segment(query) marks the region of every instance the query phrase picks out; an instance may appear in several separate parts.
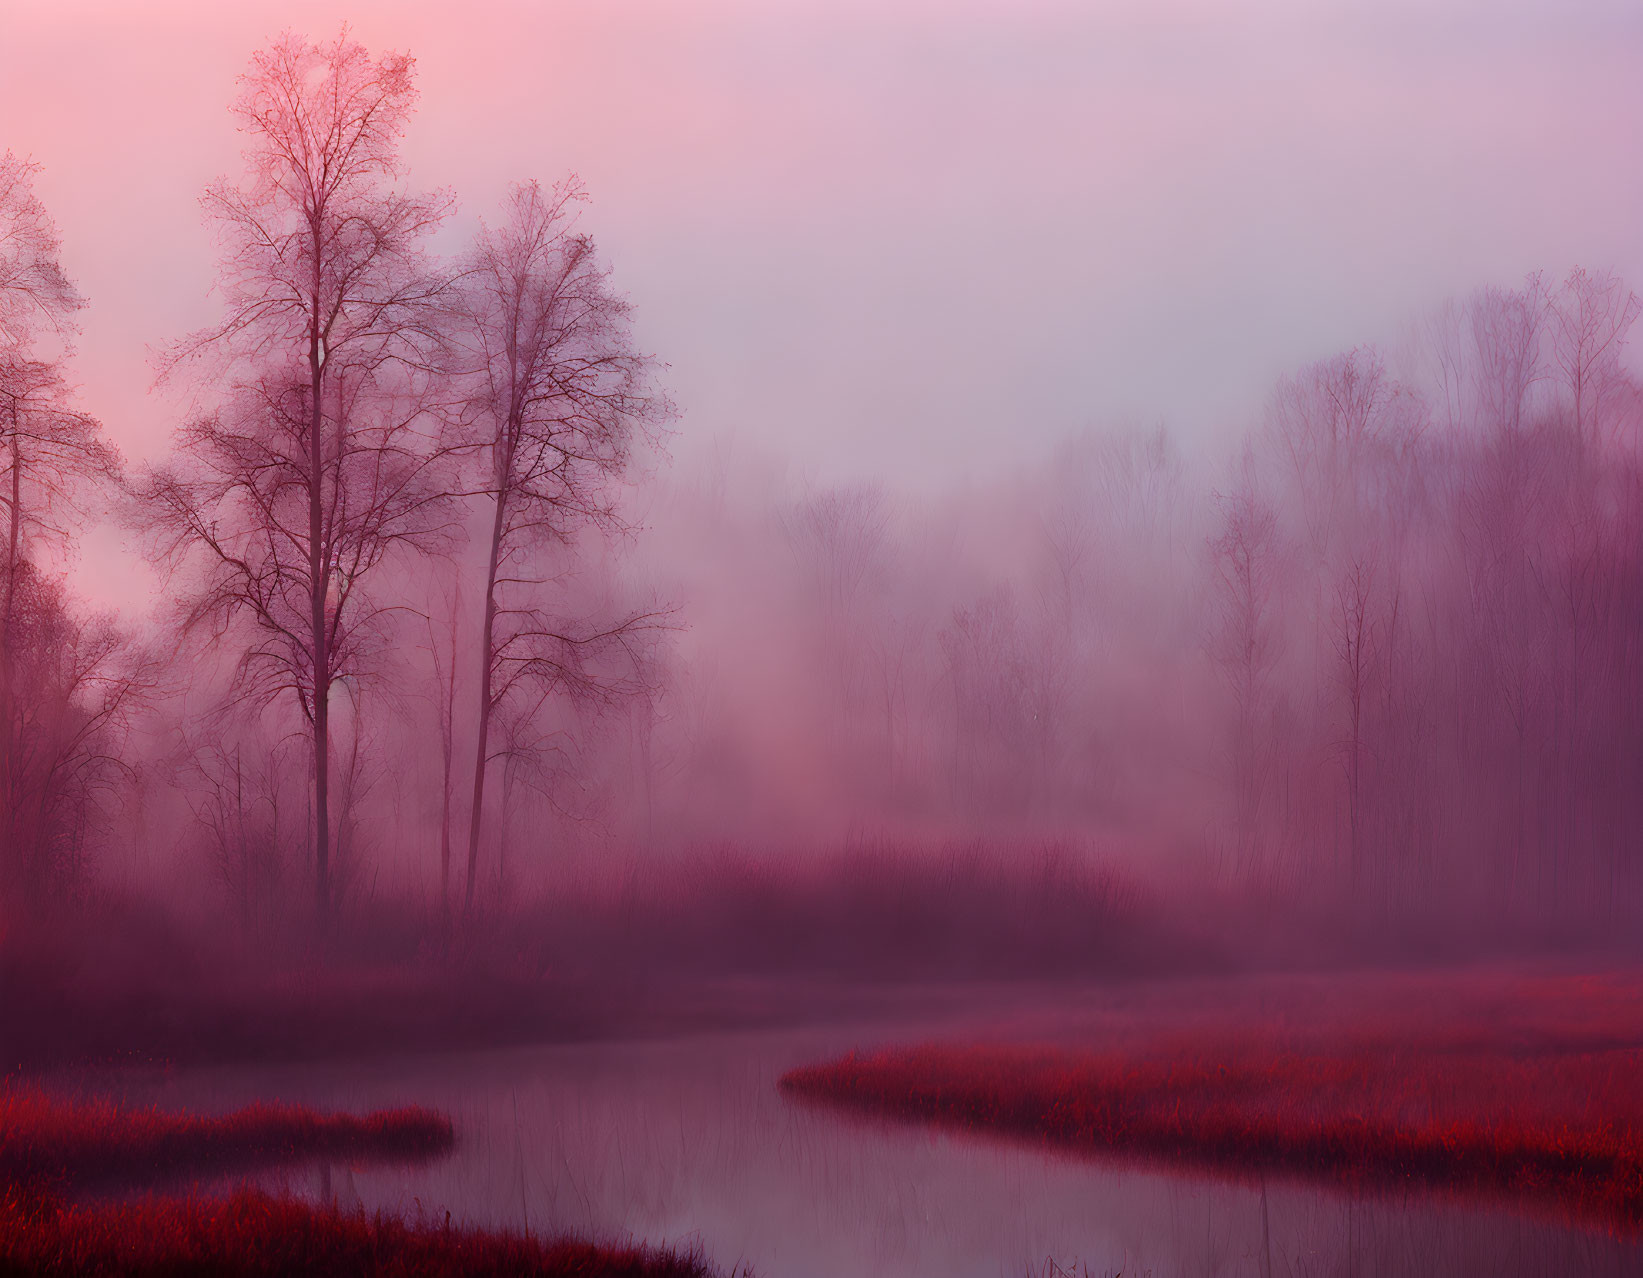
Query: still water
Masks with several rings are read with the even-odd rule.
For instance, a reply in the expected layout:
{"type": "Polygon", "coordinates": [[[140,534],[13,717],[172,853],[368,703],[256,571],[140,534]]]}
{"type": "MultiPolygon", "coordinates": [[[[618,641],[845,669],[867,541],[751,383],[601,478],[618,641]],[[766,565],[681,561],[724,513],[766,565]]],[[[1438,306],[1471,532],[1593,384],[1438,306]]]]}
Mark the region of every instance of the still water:
{"type": "Polygon", "coordinates": [[[1369,1198],[1287,1182],[1227,1183],[1051,1153],[1030,1146],[849,1117],[786,1099],[775,1086],[783,1070],[849,1049],[921,1036],[907,1025],[704,1035],[670,1040],[567,1045],[380,1061],[203,1069],[101,1076],[92,1087],[138,1104],[216,1113],[261,1097],[357,1111],[412,1101],[444,1110],[456,1124],[459,1146],[450,1158],[417,1168],[325,1168],[289,1174],[278,1183],[303,1195],[488,1225],[702,1248],[726,1275],[740,1265],[765,1278],[1020,1277],[1024,1275],[1284,1276],[1643,1275],[1643,1244],[1492,1207],[1422,1199],[1369,1198]]]}

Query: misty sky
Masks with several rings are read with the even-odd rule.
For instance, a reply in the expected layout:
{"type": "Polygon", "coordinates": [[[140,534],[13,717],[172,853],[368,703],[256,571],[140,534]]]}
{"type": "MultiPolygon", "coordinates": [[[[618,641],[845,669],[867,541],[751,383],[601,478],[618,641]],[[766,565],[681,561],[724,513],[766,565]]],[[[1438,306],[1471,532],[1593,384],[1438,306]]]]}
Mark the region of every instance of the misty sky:
{"type": "MultiPolygon", "coordinates": [[[[177,404],[151,393],[147,352],[210,318],[214,249],[195,200],[208,179],[240,168],[228,106],[251,51],[286,27],[328,37],[343,12],[369,49],[404,48],[417,56],[422,103],[405,148],[413,184],[455,188],[463,211],[442,242],[455,250],[512,179],[580,173],[594,197],[587,219],[636,305],[641,343],[672,365],[667,381],[684,413],[673,454],[686,463],[726,436],[791,457],[797,474],[825,481],[873,476],[925,491],[1047,455],[1058,439],[1093,425],[1166,419],[1185,439],[1211,447],[1245,427],[1277,374],[1358,342],[1395,340],[1400,325],[1447,295],[1581,262],[1643,280],[1643,7],[1635,3],[1089,4],[996,0],[951,3],[616,0],[500,4],[0,0],[0,144],[44,164],[39,190],[63,230],[66,263],[91,299],[78,369],[87,402],[131,459],[162,451],[177,404]]],[[[135,603],[145,592],[107,529],[87,540],[80,580],[94,596],[135,603]]]]}

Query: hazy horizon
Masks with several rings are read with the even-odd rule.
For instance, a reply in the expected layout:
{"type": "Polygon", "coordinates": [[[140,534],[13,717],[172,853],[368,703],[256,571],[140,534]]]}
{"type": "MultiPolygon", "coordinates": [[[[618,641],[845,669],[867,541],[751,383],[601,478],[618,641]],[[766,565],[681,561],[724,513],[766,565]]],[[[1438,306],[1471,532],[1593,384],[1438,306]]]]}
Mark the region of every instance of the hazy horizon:
{"type": "MultiPolygon", "coordinates": [[[[415,55],[421,101],[405,142],[410,187],[451,187],[461,202],[438,247],[456,249],[514,179],[580,173],[593,197],[584,219],[635,306],[638,341],[670,366],[664,379],[683,412],[671,452],[686,474],[724,445],[784,459],[795,476],[821,483],[869,480],[925,495],[1044,461],[1062,440],[1091,428],[1163,422],[1191,451],[1218,457],[1250,426],[1276,377],[1361,342],[1395,347],[1404,328],[1446,297],[1580,264],[1643,277],[1643,166],[1622,161],[1643,149],[1643,15],[1618,4],[1260,6],[1234,22],[1206,5],[1032,5],[896,6],[722,3],[681,11],[637,3],[477,9],[454,26],[432,5],[354,4],[345,16],[358,40],[415,55]]],[[[98,5],[12,2],[0,17],[0,113],[7,145],[43,166],[36,187],[60,227],[65,265],[91,301],[73,372],[114,443],[134,462],[163,456],[183,406],[156,392],[145,352],[208,321],[216,250],[196,203],[206,181],[241,169],[228,102],[252,52],[286,27],[324,39],[340,25],[335,8],[308,3],[98,5]]],[[[89,596],[130,609],[146,601],[147,573],[109,527],[90,530],[75,575],[89,596]]]]}

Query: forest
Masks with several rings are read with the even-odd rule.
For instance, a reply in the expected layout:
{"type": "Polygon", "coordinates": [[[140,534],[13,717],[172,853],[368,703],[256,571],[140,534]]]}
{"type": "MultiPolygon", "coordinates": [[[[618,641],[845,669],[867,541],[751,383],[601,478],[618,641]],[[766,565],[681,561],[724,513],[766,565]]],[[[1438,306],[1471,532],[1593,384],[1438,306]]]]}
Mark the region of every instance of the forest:
{"type": "Polygon", "coordinates": [[[1569,935],[1623,942],[1639,921],[1640,564],[1639,384],[1625,353],[1639,302],[1613,272],[1577,266],[1490,285],[1415,318],[1386,346],[1360,345],[1283,376],[1252,425],[1219,457],[1187,456],[1161,425],[1090,430],[1040,462],[943,496],[805,482],[772,451],[727,442],[711,466],[672,470],[667,441],[689,421],[669,400],[665,363],[633,342],[629,302],[592,236],[597,209],[574,174],[522,180],[459,252],[429,247],[458,196],[414,189],[398,156],[417,99],[412,59],[288,36],[256,55],[233,108],[247,167],[202,192],[204,227],[218,242],[217,320],[198,333],[155,335],[154,377],[186,401],[167,461],[130,467],[75,382],[75,330],[85,304],[28,160],[8,153],[0,178],[5,539],[0,754],[7,910],[134,897],[267,945],[340,938],[385,917],[448,943],[476,918],[702,883],[731,863],[776,881],[849,861],[1094,866],[1111,900],[1159,910],[1171,893],[1351,913],[1366,928],[1544,945],[1569,935]],[[161,575],[160,600],[149,618],[102,614],[70,588],[77,529],[112,510],[161,575]]]}

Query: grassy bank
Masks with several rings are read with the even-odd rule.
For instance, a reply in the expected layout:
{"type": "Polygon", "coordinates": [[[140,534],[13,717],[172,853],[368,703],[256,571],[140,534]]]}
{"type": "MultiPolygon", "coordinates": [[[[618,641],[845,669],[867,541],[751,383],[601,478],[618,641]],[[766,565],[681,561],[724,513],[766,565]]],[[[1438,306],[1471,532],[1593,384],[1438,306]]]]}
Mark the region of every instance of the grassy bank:
{"type": "Polygon", "coordinates": [[[418,1107],[379,1111],[362,1116],[322,1114],[302,1106],[257,1104],[217,1118],[122,1108],[105,1101],[72,1103],[35,1089],[0,1088],[0,1182],[53,1182],[77,1188],[150,1183],[157,1178],[207,1177],[325,1159],[344,1159],[354,1162],[404,1162],[436,1158],[452,1150],[455,1140],[452,1124],[444,1115],[418,1107]]]}
{"type": "Polygon", "coordinates": [[[713,1272],[702,1258],[642,1248],[610,1248],[573,1240],[546,1240],[318,1207],[245,1189],[225,1199],[159,1198],[120,1204],[75,1205],[13,1189],[0,1192],[0,1274],[69,1276],[210,1274],[248,1278],[293,1274],[377,1277],[538,1275],[544,1278],[707,1278],[713,1272]]]}
{"type": "Polygon", "coordinates": [[[414,1106],[357,1116],[322,1114],[300,1106],[258,1104],[216,1118],[123,1108],[104,1102],[75,1103],[29,1088],[0,1089],[0,1275],[384,1275],[535,1275],[591,1278],[705,1278],[713,1272],[702,1258],[645,1248],[610,1247],[568,1238],[545,1239],[456,1227],[449,1223],[349,1212],[243,1188],[227,1196],[199,1193],[112,1202],[95,1199],[97,1192],[127,1192],[327,1159],[361,1162],[404,1162],[442,1156],[456,1140],[448,1117],[414,1106]]]}
{"type": "Polygon", "coordinates": [[[1474,1034],[1435,1028],[1429,1039],[1395,1044],[1364,1042],[1294,1052],[1266,1034],[1195,1044],[1179,1033],[1155,1050],[1096,1051],[1066,1047],[930,1045],[851,1056],[790,1071],[780,1082],[788,1094],[868,1113],[1038,1141],[1080,1152],[1125,1156],[1237,1178],[1271,1173],[1372,1189],[1422,1188],[1488,1195],[1537,1205],[1627,1230],[1643,1226],[1643,1051],[1634,1046],[1559,1050],[1542,1040],[1529,1053],[1479,1045],[1474,1034]]]}

